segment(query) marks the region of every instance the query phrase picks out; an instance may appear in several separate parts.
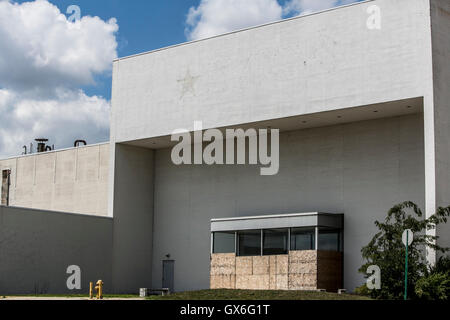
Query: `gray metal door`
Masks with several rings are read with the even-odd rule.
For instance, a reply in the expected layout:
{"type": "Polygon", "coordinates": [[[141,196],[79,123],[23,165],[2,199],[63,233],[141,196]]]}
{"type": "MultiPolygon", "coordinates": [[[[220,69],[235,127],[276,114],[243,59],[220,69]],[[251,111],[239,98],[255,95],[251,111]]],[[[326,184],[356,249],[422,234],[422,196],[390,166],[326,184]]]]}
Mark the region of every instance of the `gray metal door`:
{"type": "Polygon", "coordinates": [[[162,277],[163,275],[162,282],[162,287],[170,289],[170,292],[174,292],[174,265],[175,261],[173,260],[163,260],[163,268],[162,277]]]}

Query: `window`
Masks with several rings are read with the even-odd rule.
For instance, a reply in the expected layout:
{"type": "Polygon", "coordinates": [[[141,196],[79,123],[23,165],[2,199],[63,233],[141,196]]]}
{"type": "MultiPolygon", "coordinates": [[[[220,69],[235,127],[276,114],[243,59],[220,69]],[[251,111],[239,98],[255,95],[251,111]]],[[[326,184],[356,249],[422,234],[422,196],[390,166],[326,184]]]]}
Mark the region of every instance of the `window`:
{"type": "Polygon", "coordinates": [[[291,231],[291,245],[290,250],[315,250],[315,229],[313,228],[292,228],[291,231]]]}
{"type": "Polygon", "coordinates": [[[238,249],[239,247],[238,256],[250,256],[261,255],[261,230],[252,230],[250,231],[242,231],[238,232],[238,249]]]}
{"type": "Polygon", "coordinates": [[[263,230],[263,255],[267,255],[288,254],[288,229],[275,229],[271,230],[263,230]]]}
{"type": "Polygon", "coordinates": [[[340,232],[341,231],[333,229],[321,228],[319,230],[319,235],[318,250],[327,251],[341,251],[340,236],[340,232]]]}
{"type": "Polygon", "coordinates": [[[3,205],[8,206],[9,204],[9,196],[10,176],[10,171],[9,169],[7,170],[3,170],[2,173],[2,179],[0,187],[1,197],[0,205],[3,205]]]}
{"type": "Polygon", "coordinates": [[[235,251],[235,232],[214,232],[213,235],[213,253],[234,253],[235,251]]]}
{"type": "Polygon", "coordinates": [[[290,228],[235,231],[212,232],[213,242],[212,253],[234,253],[238,256],[282,255],[289,253],[289,250],[295,251],[308,250],[316,250],[316,244],[318,250],[325,251],[342,251],[342,237],[341,230],[333,228],[318,227],[318,238],[316,238],[316,227],[299,227],[288,229],[290,228]]]}

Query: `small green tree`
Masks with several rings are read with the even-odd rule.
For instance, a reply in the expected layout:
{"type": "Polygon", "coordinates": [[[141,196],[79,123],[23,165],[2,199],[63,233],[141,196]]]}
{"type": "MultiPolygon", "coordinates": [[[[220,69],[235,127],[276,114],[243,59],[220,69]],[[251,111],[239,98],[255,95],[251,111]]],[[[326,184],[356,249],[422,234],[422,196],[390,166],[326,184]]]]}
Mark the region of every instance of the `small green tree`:
{"type": "Polygon", "coordinates": [[[414,240],[408,248],[408,297],[415,298],[415,284],[431,267],[426,260],[426,247],[432,248],[438,252],[445,252],[450,250],[436,244],[437,236],[426,235],[426,231],[436,228],[436,225],[447,222],[447,218],[450,214],[450,206],[445,208],[440,207],[435,214],[428,218],[424,218],[422,212],[418,206],[412,202],[408,201],[397,205],[390,209],[384,222],[375,221],[375,224],[380,231],[374,236],[367,246],[363,247],[361,251],[363,259],[367,262],[360,267],[359,271],[367,276],[366,272],[369,265],[377,265],[381,271],[381,290],[371,290],[370,294],[373,298],[388,299],[403,299],[405,273],[404,269],[405,247],[402,241],[402,234],[405,229],[410,229],[414,234],[414,240]],[[408,209],[412,214],[406,212],[408,209]]]}
{"type": "Polygon", "coordinates": [[[415,292],[418,298],[426,300],[448,300],[450,293],[450,278],[448,274],[444,273],[433,273],[419,279],[416,284],[415,288],[415,292]]]}
{"type": "Polygon", "coordinates": [[[435,266],[431,267],[425,276],[419,279],[415,286],[415,292],[418,298],[426,300],[450,300],[450,257],[443,256],[440,257],[435,266]]]}

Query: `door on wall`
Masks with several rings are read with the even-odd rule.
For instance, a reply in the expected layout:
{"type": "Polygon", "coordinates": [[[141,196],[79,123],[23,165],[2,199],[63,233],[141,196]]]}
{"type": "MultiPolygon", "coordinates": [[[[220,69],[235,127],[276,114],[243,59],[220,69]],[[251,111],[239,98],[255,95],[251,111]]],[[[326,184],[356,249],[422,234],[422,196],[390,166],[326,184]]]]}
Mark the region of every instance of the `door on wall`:
{"type": "Polygon", "coordinates": [[[175,261],[173,260],[163,260],[162,281],[162,287],[170,289],[170,292],[174,292],[174,265],[175,261]]]}
{"type": "Polygon", "coordinates": [[[9,197],[10,177],[10,171],[9,169],[7,170],[3,170],[2,173],[2,178],[0,188],[1,196],[1,200],[0,205],[8,206],[9,204],[9,197]]]}

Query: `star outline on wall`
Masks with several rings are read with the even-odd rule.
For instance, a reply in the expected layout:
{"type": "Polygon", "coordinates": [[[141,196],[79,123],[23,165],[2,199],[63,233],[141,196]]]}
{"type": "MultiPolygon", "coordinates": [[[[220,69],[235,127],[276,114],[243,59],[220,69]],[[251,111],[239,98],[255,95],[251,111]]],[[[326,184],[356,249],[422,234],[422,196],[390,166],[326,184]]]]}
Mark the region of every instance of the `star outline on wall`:
{"type": "Polygon", "coordinates": [[[181,100],[185,95],[185,94],[189,92],[194,96],[196,96],[194,84],[198,80],[199,76],[192,76],[190,69],[187,69],[185,77],[182,79],[176,80],[179,81],[177,82],[182,84],[182,90],[180,98],[181,100]]]}

